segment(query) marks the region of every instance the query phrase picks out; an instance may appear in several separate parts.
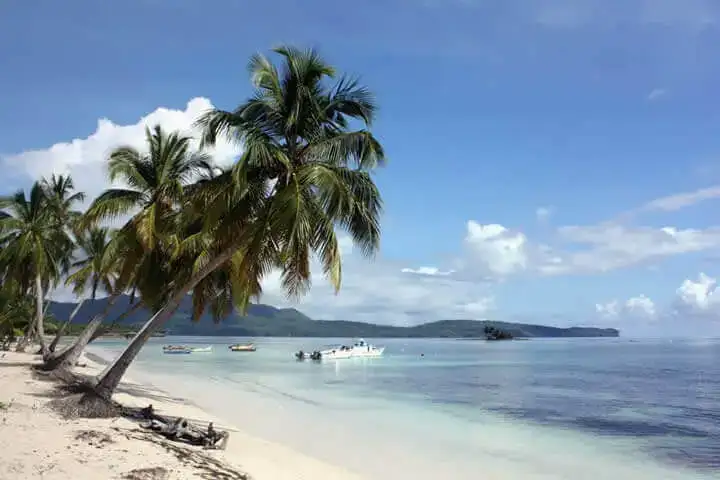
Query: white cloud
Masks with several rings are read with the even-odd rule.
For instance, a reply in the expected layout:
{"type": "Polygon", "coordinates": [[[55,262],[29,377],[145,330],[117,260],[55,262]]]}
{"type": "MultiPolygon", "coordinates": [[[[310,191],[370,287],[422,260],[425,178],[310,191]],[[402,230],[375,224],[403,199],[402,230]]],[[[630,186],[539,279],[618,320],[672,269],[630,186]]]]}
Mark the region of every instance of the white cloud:
{"type": "Polygon", "coordinates": [[[473,259],[492,274],[503,276],[525,270],[528,264],[527,239],[523,233],[509,231],[505,226],[497,224],[490,224],[484,225],[470,219],[467,223],[467,230],[465,242],[473,259]]]}
{"type": "Polygon", "coordinates": [[[651,102],[656,101],[663,97],[667,95],[667,90],[660,88],[656,88],[651,91],[647,96],[647,100],[651,102]]]}
{"type": "Polygon", "coordinates": [[[608,321],[621,322],[625,320],[640,319],[647,319],[658,325],[663,322],[670,328],[676,328],[680,321],[684,327],[692,324],[692,330],[702,331],[702,327],[709,321],[715,321],[720,319],[720,297],[717,293],[717,279],[701,272],[696,279],[685,279],[675,291],[675,296],[659,307],[651,299],[644,295],[631,298],[623,302],[615,300],[602,304],[595,304],[595,312],[602,318],[608,321]]]}
{"type": "MultiPolygon", "coordinates": [[[[105,118],[99,118],[96,131],[85,138],[77,138],[68,142],[55,144],[46,149],[34,150],[0,158],[0,165],[6,172],[24,174],[30,181],[53,174],[72,174],[77,189],[85,192],[90,200],[110,186],[105,170],[107,157],[112,150],[119,146],[129,145],[143,150],[145,146],[145,128],[154,126],[158,124],[168,131],[178,130],[184,133],[198,138],[198,132],[192,125],[202,113],[214,106],[207,98],[198,97],[190,100],[184,110],[171,109],[160,107],[131,125],[118,125],[105,118]]],[[[240,150],[239,146],[222,141],[211,152],[219,163],[226,163],[238,154],[240,150]]]]}
{"type": "Polygon", "coordinates": [[[692,192],[685,192],[662,197],[648,202],[634,212],[662,211],[669,212],[677,211],[705,201],[720,198],[720,185],[699,189],[692,192]]]}
{"type": "Polygon", "coordinates": [[[444,276],[451,275],[455,270],[451,270],[443,271],[436,267],[420,267],[416,269],[408,268],[402,268],[400,272],[405,273],[420,275],[437,276],[444,276]]]}
{"type": "Polygon", "coordinates": [[[720,297],[716,296],[717,284],[717,280],[703,273],[699,273],[697,282],[686,278],[676,292],[677,296],[682,305],[688,307],[692,310],[701,311],[707,311],[720,305],[720,297]]]}
{"type": "Polygon", "coordinates": [[[620,307],[617,300],[612,301],[604,304],[596,304],[595,306],[596,312],[602,316],[609,317],[615,317],[619,314],[620,307]]]}
{"type": "Polygon", "coordinates": [[[595,307],[597,313],[601,316],[607,318],[615,318],[628,316],[648,318],[654,318],[657,312],[655,304],[651,299],[644,295],[630,298],[622,303],[616,300],[603,304],[596,304],[595,307]]]}
{"type": "Polygon", "coordinates": [[[466,247],[464,257],[456,262],[460,267],[457,272],[465,276],[505,278],[519,274],[561,275],[602,273],[654,262],[676,255],[720,249],[720,226],[703,229],[680,229],[673,227],[628,226],[612,222],[583,226],[562,226],[555,229],[556,241],[552,245],[533,243],[524,233],[511,230],[500,224],[481,224],[472,220],[467,223],[467,229],[464,242],[466,247]]]}
{"type": "Polygon", "coordinates": [[[625,308],[629,311],[635,313],[639,313],[643,315],[653,317],[656,313],[656,308],[654,302],[649,298],[644,295],[639,295],[641,296],[631,298],[626,301],[625,308]]]}
{"type": "Polygon", "coordinates": [[[689,229],[680,230],[673,227],[654,228],[648,227],[628,227],[617,224],[609,223],[591,226],[568,226],[557,229],[561,239],[573,244],[586,246],[586,249],[570,253],[564,254],[563,259],[564,270],[560,270],[556,273],[589,272],[604,272],[623,268],[674,255],[707,250],[720,247],[720,228],[716,227],[703,230],[689,229]]]}

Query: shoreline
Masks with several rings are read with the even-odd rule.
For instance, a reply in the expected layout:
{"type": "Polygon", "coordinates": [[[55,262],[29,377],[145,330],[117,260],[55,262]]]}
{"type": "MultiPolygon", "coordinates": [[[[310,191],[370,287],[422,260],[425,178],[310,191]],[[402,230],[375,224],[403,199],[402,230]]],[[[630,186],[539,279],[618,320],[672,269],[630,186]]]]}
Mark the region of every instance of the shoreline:
{"type": "MultiPolygon", "coordinates": [[[[202,409],[189,398],[182,398],[148,383],[139,383],[131,378],[124,379],[113,398],[124,406],[144,407],[151,403],[158,414],[186,418],[198,423],[213,422],[218,430],[230,431],[230,437],[226,451],[208,450],[168,441],[139,427],[137,423],[125,418],[65,420],[49,409],[47,403],[57,397],[54,391],[56,383],[36,378],[31,371],[31,366],[40,362],[38,356],[28,353],[3,352],[0,356],[0,434],[0,472],[6,472],[13,478],[56,480],[107,478],[152,478],[179,479],[208,478],[270,480],[300,480],[330,477],[335,480],[360,480],[364,478],[347,470],[298,452],[286,446],[250,435],[237,426],[202,409]],[[157,476],[127,477],[133,470],[156,469],[157,476]]],[[[88,366],[76,369],[80,373],[96,375],[109,363],[104,357],[86,351],[85,360],[88,366]]]]}

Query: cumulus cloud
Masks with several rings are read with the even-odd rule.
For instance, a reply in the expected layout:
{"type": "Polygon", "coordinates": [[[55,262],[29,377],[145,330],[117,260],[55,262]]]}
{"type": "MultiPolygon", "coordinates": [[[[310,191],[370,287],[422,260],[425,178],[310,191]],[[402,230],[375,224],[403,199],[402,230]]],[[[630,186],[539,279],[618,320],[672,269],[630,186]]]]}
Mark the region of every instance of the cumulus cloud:
{"type": "Polygon", "coordinates": [[[467,230],[465,242],[471,255],[477,263],[492,274],[503,276],[525,270],[528,265],[527,238],[522,232],[512,232],[502,225],[496,224],[484,225],[472,220],[467,222],[467,230]]]}
{"type": "Polygon", "coordinates": [[[720,297],[716,295],[717,285],[717,280],[709,276],[704,273],[700,273],[696,282],[689,279],[684,280],[676,292],[680,304],[694,311],[706,312],[717,307],[720,303],[720,297]]]}
{"type": "Polygon", "coordinates": [[[703,331],[703,327],[708,328],[720,318],[720,298],[717,293],[717,279],[704,273],[699,273],[696,279],[684,279],[671,297],[660,306],[645,295],[630,298],[623,302],[615,300],[605,303],[599,303],[595,305],[595,310],[599,317],[605,320],[620,323],[624,320],[643,319],[652,319],[654,324],[663,322],[668,326],[676,327],[680,321],[684,327],[692,324],[692,331],[703,331]]]}
{"type": "Polygon", "coordinates": [[[607,318],[616,318],[622,316],[632,316],[650,318],[655,317],[657,312],[655,304],[651,299],[644,295],[630,298],[624,302],[620,302],[617,300],[613,300],[607,303],[595,305],[596,312],[601,316],[607,318]]]}
{"type": "MultiPolygon", "coordinates": [[[[71,174],[78,189],[85,192],[90,200],[110,186],[106,173],[106,161],[109,154],[115,148],[128,145],[140,149],[145,148],[145,128],[160,125],[168,131],[178,130],[195,138],[200,138],[194,124],[198,117],[214,105],[206,98],[198,97],[190,100],[184,110],[160,107],[131,125],[119,125],[106,118],[99,118],[96,131],[84,138],[77,138],[70,141],[53,145],[45,149],[28,151],[0,158],[0,166],[8,173],[28,179],[28,183],[43,176],[54,174],[71,174]]],[[[222,140],[214,149],[209,151],[219,163],[228,163],[240,152],[239,146],[222,140]]]]}

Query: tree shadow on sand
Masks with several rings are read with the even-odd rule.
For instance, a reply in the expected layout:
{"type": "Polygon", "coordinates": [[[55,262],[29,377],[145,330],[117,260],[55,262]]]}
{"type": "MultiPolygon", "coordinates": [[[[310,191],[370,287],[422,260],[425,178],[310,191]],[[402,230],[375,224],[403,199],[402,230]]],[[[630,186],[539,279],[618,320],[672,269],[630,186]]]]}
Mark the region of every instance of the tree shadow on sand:
{"type": "Polygon", "coordinates": [[[189,448],[179,444],[171,443],[149,432],[131,431],[123,433],[126,437],[149,442],[156,444],[175,456],[180,462],[199,471],[200,478],[211,480],[251,480],[251,477],[247,474],[231,468],[223,462],[195,449],[189,448]]]}

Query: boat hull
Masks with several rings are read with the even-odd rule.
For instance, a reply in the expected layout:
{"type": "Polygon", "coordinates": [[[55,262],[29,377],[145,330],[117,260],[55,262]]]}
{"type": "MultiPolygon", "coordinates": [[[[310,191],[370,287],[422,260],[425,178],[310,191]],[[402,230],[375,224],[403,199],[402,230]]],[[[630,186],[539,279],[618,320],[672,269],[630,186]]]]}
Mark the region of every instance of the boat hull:
{"type": "Polygon", "coordinates": [[[374,358],[381,357],[385,349],[384,347],[373,347],[368,350],[363,350],[355,348],[343,350],[339,349],[332,349],[321,351],[322,359],[328,359],[332,360],[337,359],[366,358],[374,358]]]}
{"type": "Polygon", "coordinates": [[[228,347],[230,351],[237,352],[255,352],[257,348],[253,345],[232,345],[228,347]]]}

